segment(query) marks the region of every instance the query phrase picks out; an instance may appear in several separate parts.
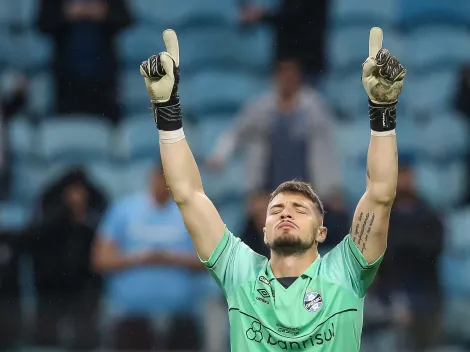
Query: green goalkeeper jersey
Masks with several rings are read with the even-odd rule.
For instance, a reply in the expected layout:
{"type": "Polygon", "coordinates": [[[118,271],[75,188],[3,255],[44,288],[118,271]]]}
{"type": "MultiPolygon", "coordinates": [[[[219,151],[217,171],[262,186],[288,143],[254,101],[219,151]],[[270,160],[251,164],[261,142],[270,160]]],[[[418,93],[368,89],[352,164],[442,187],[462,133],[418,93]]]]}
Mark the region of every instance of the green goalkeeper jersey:
{"type": "Polygon", "coordinates": [[[363,317],[364,296],[374,277],[382,258],[369,265],[349,236],[323,257],[318,257],[303,274],[299,277],[287,288],[277,281],[272,272],[269,259],[257,254],[226,229],[223,237],[208,260],[203,262],[223,290],[228,303],[230,326],[231,350],[235,352],[262,351],[318,351],[355,352],[360,350],[360,345],[363,317]]]}

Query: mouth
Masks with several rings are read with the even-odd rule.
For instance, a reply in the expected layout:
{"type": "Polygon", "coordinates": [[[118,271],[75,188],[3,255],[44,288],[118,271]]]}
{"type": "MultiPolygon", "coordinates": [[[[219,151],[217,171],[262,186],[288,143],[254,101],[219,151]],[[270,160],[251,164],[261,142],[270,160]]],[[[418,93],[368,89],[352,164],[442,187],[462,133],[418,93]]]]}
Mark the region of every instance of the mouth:
{"type": "Polygon", "coordinates": [[[278,224],[277,228],[281,229],[286,228],[296,228],[296,225],[293,223],[289,221],[283,221],[278,224]]]}

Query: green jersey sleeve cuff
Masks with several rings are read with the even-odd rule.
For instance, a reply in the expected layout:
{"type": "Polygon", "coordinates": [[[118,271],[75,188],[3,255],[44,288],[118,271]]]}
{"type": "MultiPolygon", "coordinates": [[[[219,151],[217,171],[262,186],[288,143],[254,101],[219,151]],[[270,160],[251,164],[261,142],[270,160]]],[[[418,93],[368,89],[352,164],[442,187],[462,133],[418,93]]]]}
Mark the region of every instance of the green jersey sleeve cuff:
{"type": "Polygon", "coordinates": [[[376,260],[373,263],[369,264],[361,252],[354,243],[350,235],[348,235],[347,238],[347,244],[355,259],[358,263],[363,269],[367,269],[372,268],[380,264],[382,261],[385,253],[381,253],[383,254],[376,260]]]}
{"type": "Polygon", "coordinates": [[[198,254],[199,259],[203,265],[210,269],[210,268],[214,267],[218,260],[221,256],[228,245],[231,233],[230,232],[226,226],[224,233],[223,237],[222,237],[214,250],[207,261],[201,259],[198,254]]]}

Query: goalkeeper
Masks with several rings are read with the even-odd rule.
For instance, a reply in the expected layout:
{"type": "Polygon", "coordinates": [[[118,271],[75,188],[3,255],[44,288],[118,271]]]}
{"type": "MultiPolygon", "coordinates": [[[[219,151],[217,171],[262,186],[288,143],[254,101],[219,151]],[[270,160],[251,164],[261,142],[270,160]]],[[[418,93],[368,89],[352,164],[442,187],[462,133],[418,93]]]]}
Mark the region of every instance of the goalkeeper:
{"type": "Polygon", "coordinates": [[[223,290],[229,306],[232,351],[273,351],[290,350],[341,351],[360,351],[364,297],[377,271],[386,247],[390,213],[395,194],[397,178],[397,149],[395,132],[397,99],[401,91],[406,70],[382,45],[383,34],[381,28],[371,28],[369,42],[369,56],[363,65],[362,81],[369,98],[369,113],[371,132],[367,161],[367,180],[365,193],[357,205],[350,232],[341,243],[321,258],[317,246],[325,240],[328,231],[323,225],[324,207],[308,183],[293,181],[283,183],[272,193],[264,226],[265,242],[271,252],[271,260],[256,254],[229,231],[212,203],[204,193],[198,168],[184,135],[178,90],[180,57],[175,31],[167,30],[162,34],[167,50],[144,61],[140,68],[152,103],[159,134],[161,156],[167,183],[180,210],[200,258],[223,290]]]}

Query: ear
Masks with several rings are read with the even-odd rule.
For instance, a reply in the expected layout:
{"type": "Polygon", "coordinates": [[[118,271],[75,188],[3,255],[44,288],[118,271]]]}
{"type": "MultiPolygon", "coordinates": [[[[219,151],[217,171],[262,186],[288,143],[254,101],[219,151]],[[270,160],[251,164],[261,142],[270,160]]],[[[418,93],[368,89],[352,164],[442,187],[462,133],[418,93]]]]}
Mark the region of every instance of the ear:
{"type": "Polygon", "coordinates": [[[327,228],[323,226],[320,226],[318,229],[315,240],[319,243],[323,243],[326,239],[327,235],[327,228]]]}

